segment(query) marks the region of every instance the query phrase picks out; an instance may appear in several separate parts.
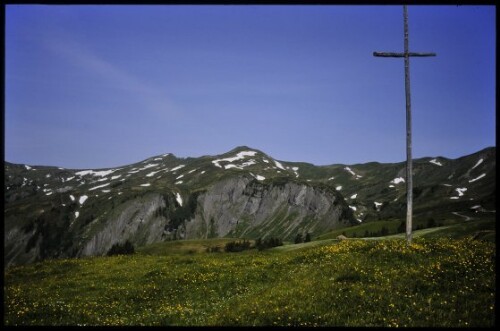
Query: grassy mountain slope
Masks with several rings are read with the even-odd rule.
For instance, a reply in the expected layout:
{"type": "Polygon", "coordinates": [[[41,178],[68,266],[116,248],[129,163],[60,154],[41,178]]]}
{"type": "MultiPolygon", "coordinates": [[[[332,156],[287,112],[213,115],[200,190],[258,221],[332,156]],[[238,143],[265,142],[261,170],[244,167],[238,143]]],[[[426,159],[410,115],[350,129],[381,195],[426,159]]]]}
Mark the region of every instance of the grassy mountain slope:
{"type": "MultiPolygon", "coordinates": [[[[253,238],[282,235],[288,241],[298,233],[310,232],[315,236],[358,223],[365,224],[381,220],[389,222],[391,234],[405,217],[406,201],[404,181],[405,163],[384,164],[375,162],[365,164],[318,166],[306,163],[278,161],[258,150],[242,146],[220,155],[195,158],[178,158],[171,154],[155,156],[133,164],[109,169],[83,170],[5,163],[4,226],[6,240],[4,262],[25,263],[47,258],[101,254],[115,242],[131,239],[137,247],[151,243],[180,238],[239,237],[253,238]],[[217,209],[217,193],[225,199],[226,205],[217,209]],[[282,201],[274,205],[263,205],[265,193],[268,201],[282,201]]],[[[455,160],[440,157],[414,159],[414,223],[418,227],[456,223],[466,219],[479,220],[488,219],[495,215],[496,177],[496,149],[492,147],[455,160]]]]}
{"type": "MultiPolygon", "coordinates": [[[[494,244],[483,241],[469,239],[429,239],[417,238],[409,248],[402,239],[370,240],[329,240],[286,246],[260,252],[253,250],[240,253],[194,253],[190,251],[180,252],[177,244],[173,242],[157,244],[131,256],[98,257],[50,260],[34,264],[8,268],[5,273],[5,325],[101,325],[254,326],[267,325],[298,326],[330,326],[493,327],[495,319],[494,308],[495,297],[494,244]]],[[[220,238],[190,243],[190,250],[207,245],[220,244],[220,238]]]]}

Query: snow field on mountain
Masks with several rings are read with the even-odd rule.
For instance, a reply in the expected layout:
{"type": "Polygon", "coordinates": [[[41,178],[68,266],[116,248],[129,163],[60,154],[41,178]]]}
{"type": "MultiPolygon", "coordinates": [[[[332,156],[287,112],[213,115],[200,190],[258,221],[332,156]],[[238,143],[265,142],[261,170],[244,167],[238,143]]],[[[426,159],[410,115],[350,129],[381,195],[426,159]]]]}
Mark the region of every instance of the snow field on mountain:
{"type": "Polygon", "coordinates": [[[482,157],[479,161],[478,159],[478,162],[470,169],[472,170],[481,164],[484,160],[482,157]]]}
{"type": "Polygon", "coordinates": [[[89,191],[92,191],[100,188],[105,187],[110,185],[110,183],[108,183],[94,187],[90,188],[89,191]]]}
{"type": "Polygon", "coordinates": [[[222,165],[221,167],[220,162],[228,162],[230,163],[239,160],[243,159],[247,156],[256,156],[254,155],[258,152],[252,151],[244,151],[237,153],[236,156],[227,158],[212,160],[212,163],[217,167],[222,168],[222,165]]]}
{"type": "Polygon", "coordinates": [[[171,169],[170,172],[173,172],[180,169],[185,167],[186,166],[182,164],[178,166],[171,169]]]}
{"type": "Polygon", "coordinates": [[[436,160],[438,159],[433,159],[429,161],[429,162],[439,166],[443,166],[444,165],[440,162],[436,160]]]}
{"type": "Polygon", "coordinates": [[[117,168],[119,169],[112,169],[103,171],[85,170],[74,173],[79,176],[83,176],[90,175],[104,177],[112,173],[121,169],[122,168],[117,168]]]}
{"type": "Polygon", "coordinates": [[[180,204],[178,205],[182,206],[183,202],[181,195],[178,193],[176,193],[176,201],[180,204]]]}
{"type": "Polygon", "coordinates": [[[480,179],[484,177],[485,176],[487,175],[484,173],[479,176],[471,180],[469,180],[469,183],[471,183],[480,179]]]}
{"type": "Polygon", "coordinates": [[[389,183],[398,184],[406,181],[405,180],[403,177],[402,177],[397,177],[399,178],[395,178],[389,183]]]}
{"type": "Polygon", "coordinates": [[[80,206],[81,205],[85,204],[84,203],[88,198],[88,196],[86,195],[82,195],[79,199],[80,206]]]}

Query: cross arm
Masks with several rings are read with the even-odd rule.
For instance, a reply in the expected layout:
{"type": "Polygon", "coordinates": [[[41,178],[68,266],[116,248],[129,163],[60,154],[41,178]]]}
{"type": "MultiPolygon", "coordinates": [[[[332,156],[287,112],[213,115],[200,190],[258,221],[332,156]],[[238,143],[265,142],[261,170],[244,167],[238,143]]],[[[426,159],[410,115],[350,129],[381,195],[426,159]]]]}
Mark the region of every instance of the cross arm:
{"type": "MultiPolygon", "coordinates": [[[[405,53],[387,52],[373,52],[373,55],[376,57],[405,57],[405,53]]],[[[408,56],[413,57],[427,57],[436,56],[436,53],[422,53],[410,52],[409,51],[408,56]]]]}

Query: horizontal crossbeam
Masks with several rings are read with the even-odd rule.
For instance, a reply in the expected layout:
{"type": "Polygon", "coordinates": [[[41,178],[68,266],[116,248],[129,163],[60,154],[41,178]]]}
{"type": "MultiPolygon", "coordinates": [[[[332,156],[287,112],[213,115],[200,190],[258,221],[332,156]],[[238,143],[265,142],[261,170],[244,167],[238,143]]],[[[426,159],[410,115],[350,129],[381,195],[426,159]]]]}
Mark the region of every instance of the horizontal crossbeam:
{"type": "MultiPolygon", "coordinates": [[[[387,52],[373,52],[373,55],[377,57],[405,57],[405,53],[387,52]]],[[[413,57],[427,57],[436,56],[436,53],[422,53],[408,52],[408,56],[413,57]]]]}

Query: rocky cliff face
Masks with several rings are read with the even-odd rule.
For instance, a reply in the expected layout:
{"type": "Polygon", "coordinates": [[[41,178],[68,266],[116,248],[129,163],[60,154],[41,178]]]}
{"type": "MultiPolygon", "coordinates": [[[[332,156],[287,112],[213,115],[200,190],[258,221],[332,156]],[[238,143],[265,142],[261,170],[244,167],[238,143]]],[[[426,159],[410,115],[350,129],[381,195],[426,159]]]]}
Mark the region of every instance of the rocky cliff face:
{"type": "Polygon", "coordinates": [[[72,221],[67,228],[55,226],[48,228],[36,223],[28,233],[15,226],[5,235],[6,249],[5,264],[27,263],[50,257],[90,256],[106,254],[113,244],[130,240],[136,247],[165,240],[228,237],[263,238],[274,236],[287,240],[293,240],[297,233],[307,233],[316,234],[345,225],[357,223],[341,195],[329,188],[292,182],[270,183],[265,184],[247,176],[240,176],[219,181],[205,190],[195,193],[185,193],[183,198],[179,193],[148,193],[123,202],[110,210],[106,210],[99,214],[93,214],[85,224],[79,227],[72,221]],[[58,245],[47,245],[49,241],[59,241],[58,245]]]}
{"type": "Polygon", "coordinates": [[[129,240],[137,246],[165,240],[180,239],[195,239],[217,237],[245,237],[252,238],[274,236],[290,241],[298,233],[319,233],[355,222],[349,209],[339,194],[323,188],[289,182],[277,185],[273,184],[266,185],[247,177],[237,177],[218,182],[207,190],[201,193],[185,197],[185,201],[196,200],[192,202],[194,207],[180,223],[175,220],[175,211],[184,208],[189,208],[159,194],[151,194],[140,199],[128,202],[123,210],[112,216],[100,225],[88,228],[93,233],[79,253],[80,256],[105,254],[114,243],[129,240]]]}
{"type": "Polygon", "coordinates": [[[276,184],[264,184],[255,180],[244,177],[238,177],[219,182],[197,198],[198,207],[193,218],[185,222],[182,230],[185,238],[202,238],[232,236],[237,237],[262,237],[275,236],[291,241],[297,233],[304,234],[308,232],[314,234],[355,222],[347,205],[339,194],[330,190],[313,186],[291,182],[276,184]]]}
{"type": "Polygon", "coordinates": [[[94,233],[84,245],[78,255],[79,256],[103,255],[110,249],[113,244],[129,240],[137,246],[141,246],[162,240],[164,230],[165,218],[156,212],[167,205],[161,194],[149,194],[144,197],[127,202],[119,212],[115,213],[103,222],[87,228],[87,232],[91,231],[94,233]]]}

